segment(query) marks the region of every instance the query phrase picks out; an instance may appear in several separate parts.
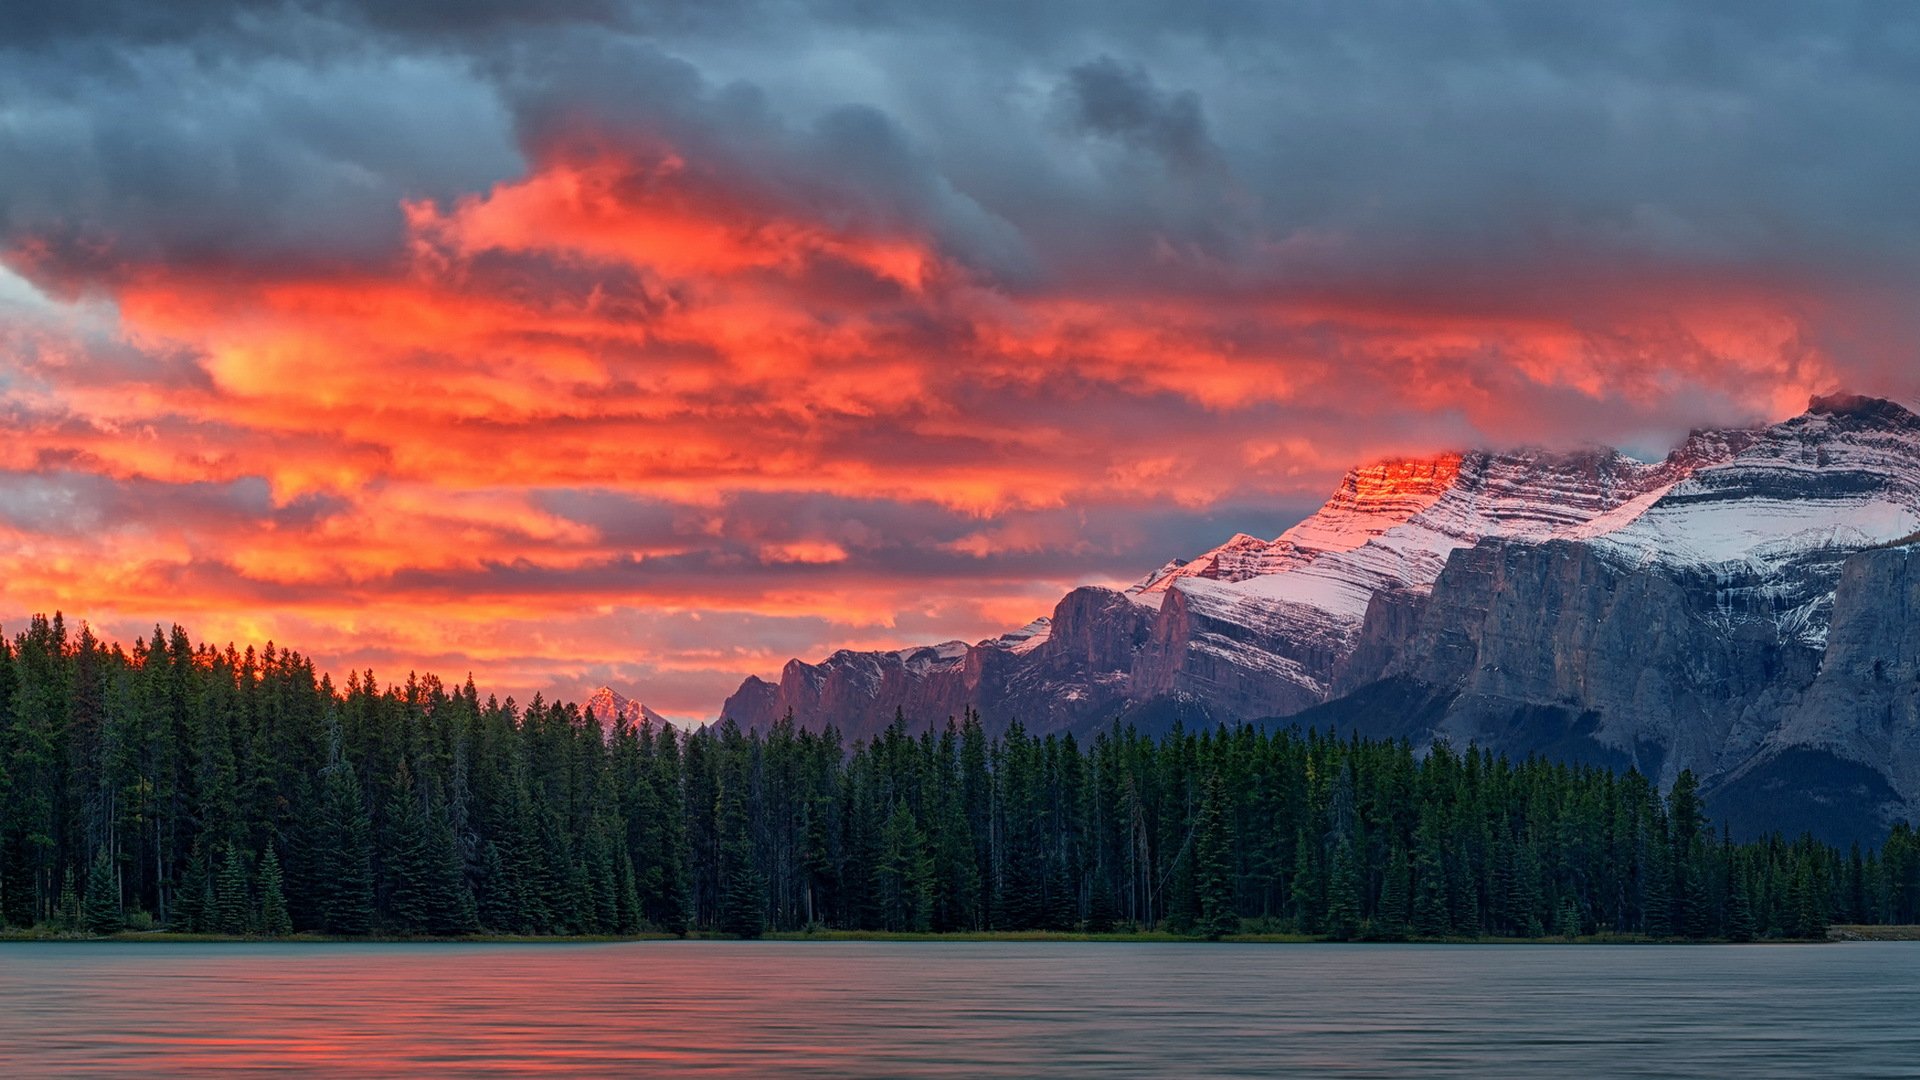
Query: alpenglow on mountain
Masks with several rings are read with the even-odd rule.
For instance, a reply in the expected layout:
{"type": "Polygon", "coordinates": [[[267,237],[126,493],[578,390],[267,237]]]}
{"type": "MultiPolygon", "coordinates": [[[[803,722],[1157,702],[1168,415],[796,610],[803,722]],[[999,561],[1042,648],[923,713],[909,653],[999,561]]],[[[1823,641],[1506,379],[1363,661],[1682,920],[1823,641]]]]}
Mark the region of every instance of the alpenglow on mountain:
{"type": "Polygon", "coordinates": [[[1123,591],[1084,587],[1067,594],[1048,617],[1000,638],[888,652],[839,652],[816,664],[789,661],[776,684],[750,677],[724,704],[722,716],[763,728],[790,711],[802,725],[836,724],[852,738],[874,734],[901,711],[918,725],[977,708],[992,727],[1017,718],[1032,731],[1091,734],[1119,720],[1144,727],[1293,717],[1300,725],[1467,745],[1641,770],[1665,786],[1684,768],[1702,778],[1713,806],[1740,830],[1810,828],[1828,838],[1871,837],[1920,807],[1920,417],[1887,400],[1840,395],[1815,399],[1806,413],[1770,427],[1696,432],[1662,461],[1643,464],[1612,450],[1487,452],[1383,462],[1352,470],[1322,509],[1271,541],[1241,534],[1190,560],[1170,562],[1123,591]]]}

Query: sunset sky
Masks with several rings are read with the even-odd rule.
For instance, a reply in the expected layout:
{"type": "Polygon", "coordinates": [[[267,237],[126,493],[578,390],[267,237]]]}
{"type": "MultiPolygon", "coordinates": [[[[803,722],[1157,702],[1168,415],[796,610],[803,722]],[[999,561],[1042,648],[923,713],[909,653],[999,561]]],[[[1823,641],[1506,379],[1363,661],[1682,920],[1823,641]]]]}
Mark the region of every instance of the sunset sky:
{"type": "Polygon", "coordinates": [[[606,682],[672,716],[708,717],[745,674],[772,675],[789,656],[998,634],[1044,612],[1073,584],[1118,582],[1242,531],[1272,536],[1318,504],[1355,461],[1483,444],[1607,442],[1657,454],[1692,426],[1784,418],[1825,389],[1920,397],[1920,6],[1457,3],[1396,6],[1393,20],[1344,3],[785,2],[121,0],[0,6],[0,622],[58,608],[123,642],[177,620],[203,639],[288,644],[333,671],[472,673],[486,690],[573,696],[606,682]]]}

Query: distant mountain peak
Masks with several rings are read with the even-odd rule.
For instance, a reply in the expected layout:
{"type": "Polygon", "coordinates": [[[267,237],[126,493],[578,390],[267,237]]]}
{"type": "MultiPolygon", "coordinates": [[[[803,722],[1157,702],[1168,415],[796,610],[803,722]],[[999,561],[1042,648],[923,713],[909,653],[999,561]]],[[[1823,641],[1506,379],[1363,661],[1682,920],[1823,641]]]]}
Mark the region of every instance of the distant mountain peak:
{"type": "Polygon", "coordinates": [[[612,730],[624,724],[639,724],[646,721],[657,727],[670,724],[668,720],[641,702],[630,699],[609,687],[603,686],[593,691],[582,706],[590,711],[612,730]]]}

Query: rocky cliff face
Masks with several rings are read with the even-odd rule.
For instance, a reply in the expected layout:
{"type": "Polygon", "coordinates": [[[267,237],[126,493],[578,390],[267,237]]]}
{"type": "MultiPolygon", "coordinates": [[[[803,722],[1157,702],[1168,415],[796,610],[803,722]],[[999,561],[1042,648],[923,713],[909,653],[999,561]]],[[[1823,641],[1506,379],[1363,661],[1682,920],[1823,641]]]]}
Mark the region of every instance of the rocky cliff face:
{"type": "Polygon", "coordinates": [[[1377,595],[1362,640],[1336,681],[1337,699],[1301,717],[1307,721],[1451,740],[1639,768],[1667,784],[1684,768],[1704,777],[1710,797],[1738,828],[1810,829],[1834,839],[1875,835],[1892,818],[1920,811],[1920,558],[1909,541],[1920,522],[1920,419],[1886,401],[1817,399],[1807,414],[1766,430],[1723,464],[1698,470],[1620,520],[1579,536],[1540,543],[1505,540],[1456,551],[1425,598],[1377,595]],[[1388,684],[1399,706],[1385,719],[1374,706],[1388,684]]]}
{"type": "Polygon", "coordinates": [[[1702,775],[1725,807],[1754,821],[1791,819],[1836,835],[1873,825],[1834,809],[1869,805],[1873,820],[1920,805],[1920,654],[1913,548],[1896,544],[1920,531],[1920,418],[1888,401],[1837,396],[1815,400],[1806,414],[1764,429],[1698,432],[1661,462],[1638,463],[1612,451],[1468,453],[1354,469],[1322,510],[1271,542],[1242,534],[1192,560],[1171,562],[1123,593],[1083,588],[1063,599],[1048,626],[984,642],[889,654],[838,654],[819,665],[789,664],[777,686],[750,679],[725,710],[748,724],[792,710],[805,721],[877,726],[900,707],[917,719],[937,719],[974,705],[996,723],[1014,715],[1042,730],[1098,729],[1124,709],[1130,717],[1299,718],[1428,740],[1437,737],[1639,768],[1666,783],[1684,767],[1702,775]]]}
{"type": "Polygon", "coordinates": [[[961,642],[897,652],[838,652],[817,664],[789,661],[776,685],[751,677],[723,705],[722,714],[745,726],[766,725],[790,711],[798,723],[819,728],[831,722],[851,738],[867,737],[881,730],[900,711],[919,722],[943,722],[971,707],[980,709],[991,726],[1000,728],[1016,717],[1035,730],[1058,731],[1085,725],[1091,717],[1110,719],[1128,704],[1130,669],[1152,626],[1152,613],[1113,590],[1085,586],[1064,596],[1051,615],[1013,633],[971,645],[961,642]]]}

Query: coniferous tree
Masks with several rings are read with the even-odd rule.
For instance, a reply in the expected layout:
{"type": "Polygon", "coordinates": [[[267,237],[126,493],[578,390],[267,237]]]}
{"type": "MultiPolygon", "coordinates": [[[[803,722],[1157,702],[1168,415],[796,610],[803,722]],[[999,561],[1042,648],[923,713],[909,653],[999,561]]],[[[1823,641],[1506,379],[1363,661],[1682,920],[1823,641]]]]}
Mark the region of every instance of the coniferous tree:
{"type": "Polygon", "coordinates": [[[881,854],[876,876],[884,930],[924,932],[930,928],[932,909],[932,867],[925,848],[924,837],[904,803],[897,801],[882,828],[881,854]]]}
{"type": "Polygon", "coordinates": [[[429,825],[409,770],[403,760],[395,778],[385,814],[385,840],[382,860],[386,882],[386,921],[388,929],[401,934],[419,934],[431,932],[439,916],[439,907],[448,901],[435,887],[438,867],[429,832],[429,825]]]}
{"type": "Polygon", "coordinates": [[[1387,940],[1400,940],[1409,933],[1411,914],[1411,870],[1405,849],[1396,843],[1390,851],[1386,862],[1379,906],[1373,929],[1374,936],[1387,940]]]}
{"type": "Polygon", "coordinates": [[[325,798],[319,832],[318,877],[321,928],[328,934],[351,936],[369,933],[373,929],[374,903],[371,861],[371,826],[362,797],[360,785],[351,767],[338,761],[327,770],[324,781],[325,798]]]}
{"type": "Polygon", "coordinates": [[[73,876],[70,871],[61,870],[61,885],[54,911],[53,925],[58,929],[64,931],[76,931],[83,928],[82,905],[73,883],[73,876]]]}
{"type": "Polygon", "coordinates": [[[1555,931],[1558,936],[1571,939],[1580,936],[1582,929],[1582,922],[1577,902],[1570,894],[1561,899],[1556,916],[1555,931]]]}
{"type": "Polygon", "coordinates": [[[1105,874],[1096,872],[1093,879],[1085,928],[1087,932],[1097,934],[1111,933],[1114,929],[1116,920],[1115,907],[1112,889],[1105,874]]]}
{"type": "Polygon", "coordinates": [[[513,900],[514,889],[496,843],[491,839],[482,844],[480,863],[477,874],[476,909],[477,919],[482,927],[499,932],[517,929],[523,924],[519,907],[513,900]]]}
{"type": "Polygon", "coordinates": [[[211,873],[203,844],[196,840],[191,850],[183,878],[176,889],[175,917],[177,929],[193,932],[207,931],[212,914],[209,901],[211,894],[211,873]]]}
{"type": "Polygon", "coordinates": [[[231,842],[225,845],[221,868],[218,874],[210,929],[218,933],[236,935],[249,933],[253,928],[252,902],[244,858],[231,842]]]}
{"type": "Polygon", "coordinates": [[[1729,895],[1727,919],[1727,939],[1736,942],[1753,941],[1757,933],[1746,875],[1736,864],[1730,867],[1729,895]]]}
{"type": "Polygon", "coordinates": [[[1413,871],[1414,884],[1412,926],[1413,932],[1420,937],[1434,938],[1448,936],[1452,928],[1447,897],[1446,881],[1437,827],[1424,817],[1415,836],[1413,871]]]}
{"type": "Polygon", "coordinates": [[[284,877],[278,857],[272,844],[268,844],[261,857],[258,878],[260,905],[259,929],[266,936],[284,936],[292,933],[293,928],[284,893],[284,877]]]}
{"type": "Polygon", "coordinates": [[[97,851],[87,876],[84,903],[84,921],[86,931],[98,935],[113,934],[125,928],[125,919],[121,908],[120,891],[108,849],[102,845],[97,851]]]}
{"type": "Polygon", "coordinates": [[[625,851],[614,854],[616,875],[616,914],[613,932],[625,936],[638,934],[642,927],[641,908],[632,861],[625,851]]]}
{"type": "Polygon", "coordinates": [[[1194,877],[1200,912],[1200,930],[1208,939],[1215,940],[1239,930],[1239,917],[1234,905],[1231,857],[1233,842],[1232,825],[1225,806],[1226,796],[1219,774],[1213,773],[1206,779],[1198,822],[1194,877]]]}
{"type": "Polygon", "coordinates": [[[427,923],[430,932],[444,937],[475,933],[479,928],[475,900],[465,877],[464,866],[451,826],[442,808],[436,805],[426,821],[429,893],[434,898],[427,923]]]}
{"type": "MultiPolygon", "coordinates": [[[[721,932],[743,938],[758,938],[765,930],[765,881],[756,863],[750,830],[746,790],[747,778],[746,765],[737,747],[726,751],[728,757],[719,793],[720,900],[717,927],[721,932]]],[[[738,736],[736,730],[725,736],[730,739],[738,736]]]]}
{"type": "Polygon", "coordinates": [[[723,726],[684,738],[667,727],[619,725],[541,699],[524,708],[420,676],[385,686],[357,671],[341,690],[290,651],[197,645],[178,626],[122,651],[52,617],[0,644],[0,918],[98,930],[151,911],[168,929],[280,930],[365,934],[377,927],[454,936],[477,927],[522,933],[829,927],[947,930],[1127,926],[1201,933],[1229,933],[1244,915],[1334,936],[1616,934],[1710,938],[1821,936],[1829,920],[1920,921],[1920,838],[1901,822],[1877,849],[1839,850],[1810,838],[1713,836],[1690,774],[1663,793],[1637,773],[1456,751],[1253,727],[1147,735],[1117,724],[1087,745],[1010,726],[997,738],[971,709],[944,730],[902,716],[875,738],[846,747],[831,727],[812,733],[785,719],[764,733],[723,726]]]}
{"type": "Polygon", "coordinates": [[[1328,911],[1327,924],[1329,934],[1337,940],[1347,940],[1359,935],[1362,918],[1362,884],[1358,853],[1354,842],[1350,838],[1340,843],[1334,855],[1328,882],[1328,911]]]}

